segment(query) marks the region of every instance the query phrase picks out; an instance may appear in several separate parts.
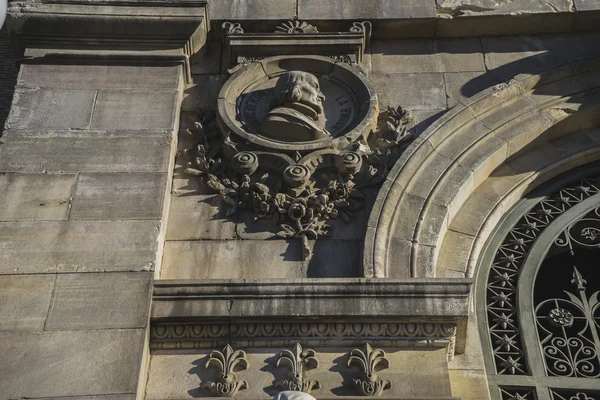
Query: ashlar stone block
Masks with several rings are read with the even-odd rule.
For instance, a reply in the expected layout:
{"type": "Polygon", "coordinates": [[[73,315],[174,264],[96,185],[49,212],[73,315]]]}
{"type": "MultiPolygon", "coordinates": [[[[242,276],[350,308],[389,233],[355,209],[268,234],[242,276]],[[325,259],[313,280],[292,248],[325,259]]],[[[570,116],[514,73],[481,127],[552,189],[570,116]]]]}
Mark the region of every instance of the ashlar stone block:
{"type": "Polygon", "coordinates": [[[166,182],[167,178],[166,174],[146,173],[81,173],[79,178],[69,219],[76,220],[110,220],[133,219],[159,219],[162,213],[164,194],[167,188],[166,182]]]}
{"type": "Polygon", "coordinates": [[[373,73],[402,73],[463,72],[472,71],[485,72],[485,66],[481,47],[479,39],[443,39],[439,40],[423,39],[401,39],[403,40],[372,41],[372,57],[373,73]]]}
{"type": "Polygon", "coordinates": [[[4,221],[21,220],[66,220],[68,215],[69,207],[77,179],[77,174],[19,174],[8,173],[0,175],[0,220],[4,221]]]}
{"type": "Polygon", "coordinates": [[[574,5],[577,11],[595,11],[600,10],[600,0],[574,0],[574,5]]]}
{"type": "Polygon", "coordinates": [[[99,89],[110,88],[121,89],[125,88],[142,89],[172,89],[177,88],[180,66],[145,66],[123,65],[93,65],[45,64],[22,64],[18,81],[19,86],[35,88],[41,87],[45,88],[74,89],[99,89]]]}
{"type": "Polygon", "coordinates": [[[45,330],[111,329],[118,328],[146,328],[150,296],[150,289],[152,277],[150,272],[141,272],[133,273],[123,272],[121,273],[106,273],[62,274],[57,277],[51,306],[48,315],[45,330]]]}
{"type": "Polygon", "coordinates": [[[550,49],[540,38],[532,36],[521,36],[517,37],[481,37],[486,66],[490,73],[503,82],[508,81],[520,75],[535,74],[551,69],[563,63],[563,60],[550,50],[550,49]]]}
{"type": "Polygon", "coordinates": [[[308,278],[336,278],[357,277],[362,276],[362,272],[360,268],[361,262],[362,241],[358,240],[342,240],[320,239],[313,242],[313,254],[311,260],[304,261],[308,278]]]}
{"type": "Polygon", "coordinates": [[[236,226],[230,217],[226,217],[225,207],[222,201],[218,195],[171,195],[169,215],[166,236],[166,240],[227,239],[234,239],[236,235],[236,226]]]}
{"type": "Polygon", "coordinates": [[[29,172],[167,172],[172,141],[172,135],[166,131],[146,132],[134,132],[130,131],[108,132],[95,131],[83,132],[54,131],[46,132],[29,132],[22,134],[17,131],[7,131],[2,138],[3,143],[0,147],[0,171],[29,172]]]}
{"type": "Polygon", "coordinates": [[[393,19],[436,18],[435,3],[430,1],[416,0],[405,0],[401,1],[389,0],[334,0],[324,2],[320,0],[298,0],[298,17],[303,20],[356,19],[393,19]]]}
{"type": "Polygon", "coordinates": [[[92,124],[93,129],[109,129],[150,130],[173,129],[175,119],[178,93],[174,90],[170,91],[158,90],[153,91],[113,90],[101,90],[98,94],[92,124]]]}
{"type": "Polygon", "coordinates": [[[169,241],[165,243],[163,261],[161,269],[161,279],[224,279],[247,278],[300,278],[304,277],[301,253],[301,247],[299,241],[270,240],[231,240],[227,241],[169,241]]]}
{"type": "Polygon", "coordinates": [[[6,129],[85,129],[89,127],[92,110],[97,92],[96,90],[89,90],[31,89],[18,88],[14,94],[12,106],[6,125],[6,129]]]}
{"type": "Polygon", "coordinates": [[[130,330],[102,330],[68,331],[33,333],[0,333],[0,341],[3,345],[2,358],[0,365],[0,373],[2,380],[0,387],[0,398],[31,398],[69,396],[80,398],[87,395],[135,393],[137,388],[142,348],[144,341],[144,329],[132,329],[130,330]]]}
{"type": "Polygon", "coordinates": [[[378,94],[380,102],[380,107],[384,107],[389,106],[396,107],[400,105],[405,109],[418,110],[442,110],[447,108],[444,82],[442,73],[409,73],[387,74],[374,73],[371,77],[372,82],[378,94]]]}
{"type": "Polygon", "coordinates": [[[55,275],[27,275],[15,276],[0,276],[0,330],[15,331],[42,331],[50,303],[55,279],[55,275]]]}
{"type": "Polygon", "coordinates": [[[289,19],[296,14],[296,0],[248,0],[244,1],[234,0],[221,0],[211,4],[210,15],[212,21],[223,20],[272,20],[270,19],[282,20],[289,19]]]}
{"type": "Polygon", "coordinates": [[[137,271],[152,270],[155,264],[157,248],[157,239],[160,223],[155,221],[24,221],[22,222],[0,222],[0,274],[67,272],[137,271]]]}

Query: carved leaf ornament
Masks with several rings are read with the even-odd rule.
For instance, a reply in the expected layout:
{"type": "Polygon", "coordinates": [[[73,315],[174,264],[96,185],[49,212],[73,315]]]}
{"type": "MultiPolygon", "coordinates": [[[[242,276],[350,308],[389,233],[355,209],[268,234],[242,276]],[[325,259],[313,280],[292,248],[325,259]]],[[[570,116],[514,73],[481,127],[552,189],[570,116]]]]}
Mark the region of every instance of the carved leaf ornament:
{"type": "Polygon", "coordinates": [[[310,394],[313,389],[319,389],[321,384],[317,381],[305,379],[305,371],[310,368],[317,368],[319,363],[316,357],[316,352],[311,349],[303,350],[302,346],[297,343],[294,347],[292,351],[288,350],[283,350],[279,355],[277,363],[278,368],[285,365],[289,368],[287,379],[280,380],[275,383],[275,387],[290,391],[300,391],[310,394]]]}
{"type": "MultiPolygon", "coordinates": [[[[314,155],[303,156],[301,163],[281,167],[282,173],[267,172],[261,175],[257,174],[260,157],[267,158],[263,153],[249,151],[239,151],[236,144],[228,138],[223,139],[217,130],[214,112],[204,113],[187,133],[198,142],[195,148],[187,149],[182,154],[188,158],[185,174],[200,178],[205,185],[218,194],[227,206],[226,217],[231,216],[242,210],[251,210],[255,221],[261,219],[276,219],[279,223],[278,237],[286,239],[299,238],[303,245],[303,256],[307,261],[312,255],[309,241],[328,234],[330,227],[326,222],[331,219],[340,219],[346,223],[350,223],[353,213],[363,208],[365,199],[361,189],[380,185],[414,135],[407,129],[413,122],[412,115],[399,107],[395,109],[389,107],[379,115],[377,129],[369,135],[369,140],[350,144],[346,150],[335,150],[324,156],[318,152],[314,155]],[[323,178],[317,175],[321,163],[334,166],[338,173],[328,176],[323,184],[323,178]],[[234,154],[229,163],[225,154],[234,154]],[[322,184],[315,184],[318,179],[322,184]]],[[[270,156],[269,162],[280,162],[288,156],[270,156]]]]}
{"type": "Polygon", "coordinates": [[[217,367],[220,371],[217,376],[217,380],[202,383],[202,388],[211,392],[214,396],[221,397],[233,397],[237,394],[239,390],[247,389],[248,385],[247,381],[238,379],[237,374],[234,372],[236,369],[241,370],[248,368],[249,364],[244,351],[240,350],[234,351],[229,344],[221,351],[215,350],[210,353],[209,358],[205,365],[205,369],[212,366],[217,367]]]}
{"type": "Polygon", "coordinates": [[[381,379],[378,371],[382,369],[389,368],[389,362],[384,351],[380,349],[374,349],[367,343],[364,350],[357,349],[353,349],[350,353],[347,364],[349,368],[353,364],[358,366],[361,370],[360,377],[353,380],[354,385],[361,395],[366,396],[380,396],[385,389],[391,388],[391,381],[381,379]]]}

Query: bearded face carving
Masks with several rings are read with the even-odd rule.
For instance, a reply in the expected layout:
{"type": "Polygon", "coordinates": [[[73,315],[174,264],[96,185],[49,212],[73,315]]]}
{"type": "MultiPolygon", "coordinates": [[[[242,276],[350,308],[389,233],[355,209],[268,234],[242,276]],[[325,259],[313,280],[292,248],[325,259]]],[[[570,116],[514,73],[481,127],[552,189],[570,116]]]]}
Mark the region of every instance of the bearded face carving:
{"type": "Polygon", "coordinates": [[[275,87],[275,102],[272,108],[260,125],[258,130],[261,135],[278,140],[292,142],[317,140],[330,137],[325,128],[325,117],[323,107],[325,97],[321,91],[318,80],[314,75],[300,71],[290,71],[279,77],[275,87]]]}

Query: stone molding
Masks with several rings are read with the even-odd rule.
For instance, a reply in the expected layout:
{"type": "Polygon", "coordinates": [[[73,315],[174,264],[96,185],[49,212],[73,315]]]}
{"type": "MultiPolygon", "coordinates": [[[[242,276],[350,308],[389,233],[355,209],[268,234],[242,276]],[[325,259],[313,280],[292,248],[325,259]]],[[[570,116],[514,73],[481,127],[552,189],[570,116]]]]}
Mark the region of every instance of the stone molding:
{"type": "Polygon", "coordinates": [[[447,348],[449,360],[455,355],[458,329],[458,324],[454,322],[388,322],[366,321],[338,322],[312,322],[308,320],[301,322],[288,321],[284,322],[240,322],[236,323],[226,322],[216,323],[184,322],[155,322],[151,324],[150,348],[156,350],[178,350],[219,348],[229,343],[237,348],[256,347],[260,348],[275,347],[288,347],[298,343],[317,348],[322,347],[353,347],[362,346],[367,342],[381,346],[396,348],[447,348]]]}
{"type": "Polygon", "coordinates": [[[378,345],[405,347],[448,347],[453,354],[456,341],[456,352],[463,352],[471,281],[466,279],[412,280],[408,281],[356,279],[305,279],[296,281],[247,282],[243,280],[216,280],[212,282],[169,281],[155,282],[152,309],[152,348],[198,348],[223,346],[226,342],[238,347],[256,346],[263,347],[278,345],[291,346],[298,342],[307,346],[352,345],[359,346],[367,340],[378,345]],[[313,318],[320,318],[321,323],[315,323],[313,318]]]}
{"type": "Polygon", "coordinates": [[[8,10],[7,25],[13,51],[18,59],[69,60],[80,63],[82,60],[142,64],[150,64],[170,62],[183,63],[190,78],[190,56],[203,50],[208,35],[209,23],[208,3],[204,0],[148,1],[125,0],[116,2],[112,1],[98,1],[76,0],[65,2],[52,2],[14,1],[9,4],[8,10]]]}
{"type": "Polygon", "coordinates": [[[245,32],[241,23],[226,22],[222,23],[223,43],[227,57],[226,61],[230,67],[240,64],[244,65],[268,57],[290,55],[314,55],[327,56],[351,64],[362,64],[365,53],[369,51],[371,34],[371,23],[367,21],[354,22],[346,32],[319,32],[318,27],[296,20],[291,20],[278,25],[273,33],[253,33],[245,32]]]}
{"type": "MultiPolygon", "coordinates": [[[[503,191],[498,199],[488,200],[494,205],[486,213],[473,237],[474,242],[468,254],[461,254],[459,261],[467,266],[452,265],[453,270],[464,269],[466,276],[471,276],[480,251],[496,221],[520,196],[542,182],[565,170],[599,158],[600,143],[592,133],[579,134],[572,129],[584,130],[595,126],[595,111],[599,108],[596,93],[599,84],[600,58],[563,66],[542,74],[529,75],[488,89],[451,110],[437,121],[408,147],[389,174],[369,218],[364,251],[364,276],[384,277],[393,276],[392,265],[407,265],[412,277],[435,277],[438,263],[442,260],[440,250],[455,221],[464,214],[466,220],[475,213],[484,212],[472,206],[470,195],[495,176],[524,176],[521,186],[503,191]],[[392,244],[405,246],[403,252],[396,252],[393,261],[390,256],[392,244]],[[520,164],[510,162],[529,151],[529,166],[522,160],[520,164]],[[566,138],[555,147],[544,148],[548,141],[566,138]],[[535,147],[548,156],[544,158],[533,157],[535,147]],[[567,135],[580,135],[582,140],[567,141],[567,135]],[[408,220],[400,220],[397,213],[408,216],[408,220]],[[569,125],[567,118],[578,122],[569,125]]],[[[450,245],[449,253],[457,251],[450,245]]]]}

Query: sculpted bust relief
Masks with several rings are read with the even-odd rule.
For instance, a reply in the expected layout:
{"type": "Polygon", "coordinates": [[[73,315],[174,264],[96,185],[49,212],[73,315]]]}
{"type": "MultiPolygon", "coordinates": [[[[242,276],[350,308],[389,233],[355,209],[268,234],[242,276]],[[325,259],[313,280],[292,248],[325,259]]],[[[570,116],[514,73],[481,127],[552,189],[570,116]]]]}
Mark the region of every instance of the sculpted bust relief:
{"type": "Polygon", "coordinates": [[[275,87],[275,101],[273,107],[258,127],[259,134],[271,138],[286,141],[310,141],[331,137],[325,128],[325,117],[323,107],[325,97],[321,91],[318,80],[315,76],[309,73],[300,71],[290,71],[279,77],[275,87]]]}

